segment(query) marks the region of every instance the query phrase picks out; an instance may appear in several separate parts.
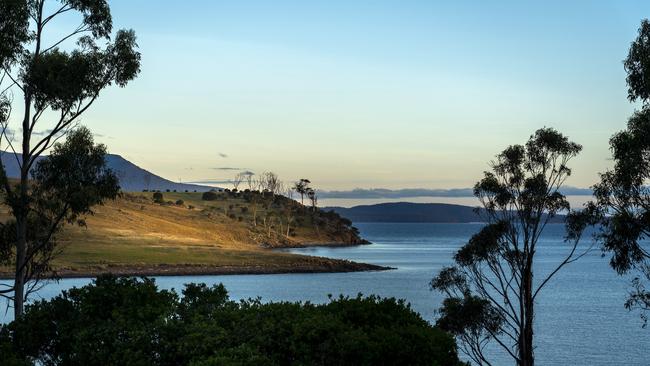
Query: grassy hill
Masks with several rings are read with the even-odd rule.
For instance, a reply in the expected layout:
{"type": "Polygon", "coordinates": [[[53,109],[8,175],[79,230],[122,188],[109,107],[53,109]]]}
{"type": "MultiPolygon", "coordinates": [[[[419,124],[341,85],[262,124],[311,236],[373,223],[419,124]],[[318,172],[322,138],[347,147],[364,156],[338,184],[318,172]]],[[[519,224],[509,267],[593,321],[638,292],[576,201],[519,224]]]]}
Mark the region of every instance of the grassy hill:
{"type": "MultiPolygon", "coordinates": [[[[204,193],[186,193],[162,192],[162,199],[154,199],[153,193],[125,193],[116,200],[95,208],[95,214],[86,218],[87,227],[67,226],[59,236],[62,251],[53,264],[59,275],[68,277],[93,275],[104,272],[145,275],[251,273],[322,272],[382,269],[380,267],[338,260],[297,255],[269,250],[269,248],[294,247],[319,244],[334,245],[347,245],[364,243],[349,221],[335,214],[305,207],[287,197],[266,195],[256,192],[214,192],[208,201],[201,198],[204,193]]],[[[0,268],[0,277],[8,277],[12,271],[0,268]]],[[[2,213],[7,218],[8,212],[2,213]]]]}

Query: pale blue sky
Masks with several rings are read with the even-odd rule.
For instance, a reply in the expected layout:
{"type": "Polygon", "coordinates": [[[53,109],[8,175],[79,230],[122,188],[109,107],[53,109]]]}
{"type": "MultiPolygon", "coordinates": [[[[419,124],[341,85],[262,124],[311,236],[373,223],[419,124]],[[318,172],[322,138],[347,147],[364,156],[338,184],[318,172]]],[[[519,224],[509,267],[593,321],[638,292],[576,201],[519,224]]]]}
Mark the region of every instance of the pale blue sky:
{"type": "Polygon", "coordinates": [[[553,126],[585,146],[583,154],[575,162],[571,186],[589,186],[609,163],[608,138],[623,127],[634,106],[627,102],[622,60],[642,18],[650,16],[648,1],[503,1],[499,2],[475,1],[146,1],[112,0],[115,27],[135,28],[142,53],[142,75],[125,89],[110,88],[83,120],[115,152],[167,178],[185,181],[228,178],[235,173],[212,168],[235,167],[257,171],[274,170],[287,181],[306,176],[323,189],[386,187],[450,188],[471,186],[480,176],[491,157],[509,144],[523,142],[537,127],[553,126]]]}

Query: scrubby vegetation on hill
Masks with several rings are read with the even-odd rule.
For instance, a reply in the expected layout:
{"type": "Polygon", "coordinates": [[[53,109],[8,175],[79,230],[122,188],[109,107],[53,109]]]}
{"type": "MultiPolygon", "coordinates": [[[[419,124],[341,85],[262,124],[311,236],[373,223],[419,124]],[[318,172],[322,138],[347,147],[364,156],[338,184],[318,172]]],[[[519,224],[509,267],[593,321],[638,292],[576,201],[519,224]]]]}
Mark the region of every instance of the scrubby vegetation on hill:
{"type": "MultiPolygon", "coordinates": [[[[314,244],[348,245],[364,243],[349,221],[334,214],[303,206],[287,197],[248,191],[236,192],[213,192],[214,200],[204,200],[201,192],[150,192],[124,193],[116,200],[94,208],[94,215],[86,217],[86,227],[66,226],[59,235],[62,250],[52,262],[52,269],[62,276],[86,276],[109,272],[119,274],[151,275],[168,274],[271,273],[351,271],[377,269],[381,267],[331,259],[303,256],[268,250],[266,248],[295,247],[314,244]]],[[[11,277],[11,265],[0,267],[0,277],[11,277]]],[[[8,214],[5,208],[1,216],[7,218],[8,214]]]]}
{"type": "Polygon", "coordinates": [[[317,207],[305,206],[294,200],[281,195],[247,189],[242,191],[232,190],[216,190],[202,193],[190,192],[149,192],[124,194],[123,199],[135,202],[151,199],[155,203],[165,206],[176,206],[196,210],[203,216],[213,221],[246,227],[253,241],[265,247],[293,247],[314,244],[363,244],[368,243],[360,237],[358,229],[353,226],[351,221],[335,212],[322,210],[317,207]]]}
{"type": "Polygon", "coordinates": [[[200,284],[187,284],[181,298],[174,291],[158,290],[153,280],[106,276],[98,278],[90,285],[69,290],[49,301],[38,301],[27,308],[24,318],[0,329],[0,347],[4,365],[27,365],[33,362],[45,365],[183,365],[203,366],[226,365],[460,365],[454,340],[451,336],[426,322],[403,301],[376,297],[335,298],[322,305],[306,303],[263,303],[258,300],[236,302],[229,299],[225,288],[221,284],[210,287],[200,284]]]}

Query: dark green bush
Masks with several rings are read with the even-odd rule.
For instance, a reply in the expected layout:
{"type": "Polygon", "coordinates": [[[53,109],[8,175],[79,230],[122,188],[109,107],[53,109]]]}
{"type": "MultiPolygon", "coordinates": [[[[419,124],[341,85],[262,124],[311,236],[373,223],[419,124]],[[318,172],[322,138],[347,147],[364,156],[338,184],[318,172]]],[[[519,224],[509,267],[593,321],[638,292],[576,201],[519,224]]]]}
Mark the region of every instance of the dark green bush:
{"type": "Polygon", "coordinates": [[[184,200],[180,199],[178,199],[175,203],[175,204],[181,206],[179,205],[184,205],[184,200]]]}
{"type": "Polygon", "coordinates": [[[202,194],[202,200],[208,201],[212,201],[217,199],[218,197],[217,193],[213,191],[207,191],[202,194]]]}
{"type": "Polygon", "coordinates": [[[39,301],[28,307],[23,318],[0,329],[0,349],[14,365],[24,365],[28,360],[45,365],[184,365],[201,366],[224,365],[459,365],[455,343],[452,337],[426,322],[403,301],[374,297],[337,298],[324,305],[305,303],[263,303],[259,300],[231,301],[223,285],[188,284],[179,298],[173,291],[157,290],[153,280],[104,276],[95,280],[93,284],[77,289],[71,289],[48,301],[39,301]]]}
{"type": "Polygon", "coordinates": [[[153,200],[158,203],[160,203],[164,202],[164,198],[162,193],[160,192],[156,192],[154,193],[153,194],[153,200]]]}

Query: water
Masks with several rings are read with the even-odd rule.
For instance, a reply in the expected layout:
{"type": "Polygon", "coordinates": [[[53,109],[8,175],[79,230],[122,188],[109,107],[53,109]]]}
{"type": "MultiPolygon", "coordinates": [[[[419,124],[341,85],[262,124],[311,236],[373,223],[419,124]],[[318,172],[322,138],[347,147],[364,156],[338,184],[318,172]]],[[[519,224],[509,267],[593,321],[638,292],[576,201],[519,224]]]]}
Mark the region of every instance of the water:
{"type": "MultiPolygon", "coordinates": [[[[290,250],[297,253],[347,259],[394,267],[398,270],[379,272],[316,274],[161,277],[156,280],[160,287],[180,289],[187,282],[224,283],[234,299],[260,297],[268,301],[301,301],[326,302],[328,294],[339,295],[373,294],[407,299],[425,319],[434,323],[437,309],[443,296],[429,290],[428,282],[443,266],[451,264],[453,254],[470,236],[480,228],[479,224],[382,224],[357,224],[363,236],[375,244],[344,248],[314,248],[290,250]]],[[[638,313],[626,311],[622,306],[629,286],[629,278],[619,277],[608,267],[607,259],[594,252],[565,268],[540,296],[537,306],[536,355],[538,365],[650,365],[650,329],[642,329],[638,313]]],[[[538,255],[538,276],[549,272],[567,250],[562,240],[564,228],[560,225],[550,225],[542,239],[541,249],[538,255]]],[[[68,279],[48,286],[38,294],[46,299],[58,293],[63,289],[88,283],[90,279],[68,279]]],[[[493,355],[496,365],[510,365],[512,360],[496,349],[493,355]]]]}

